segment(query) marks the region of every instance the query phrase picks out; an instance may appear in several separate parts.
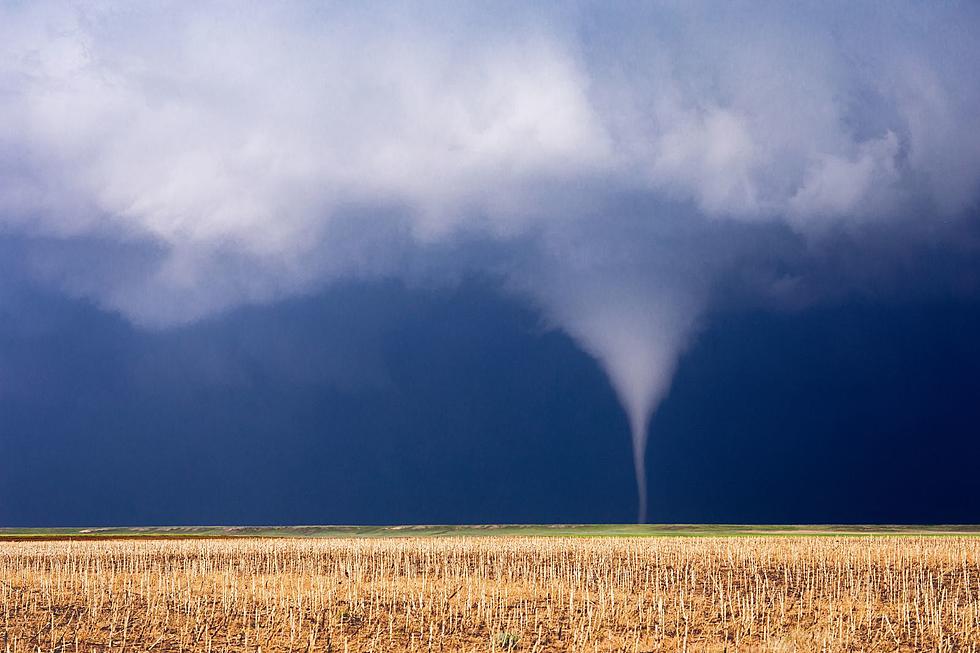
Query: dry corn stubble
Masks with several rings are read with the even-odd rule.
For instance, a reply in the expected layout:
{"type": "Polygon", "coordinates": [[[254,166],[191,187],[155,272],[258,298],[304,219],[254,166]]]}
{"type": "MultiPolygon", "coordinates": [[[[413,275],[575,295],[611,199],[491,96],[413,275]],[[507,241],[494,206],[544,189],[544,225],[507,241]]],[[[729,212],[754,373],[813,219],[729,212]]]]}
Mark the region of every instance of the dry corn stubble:
{"type": "Polygon", "coordinates": [[[236,539],[137,541],[11,542],[0,544],[0,651],[52,651],[428,651],[891,650],[971,650],[980,648],[980,539],[952,537],[809,537],[590,539],[489,537],[418,539],[236,539]]]}

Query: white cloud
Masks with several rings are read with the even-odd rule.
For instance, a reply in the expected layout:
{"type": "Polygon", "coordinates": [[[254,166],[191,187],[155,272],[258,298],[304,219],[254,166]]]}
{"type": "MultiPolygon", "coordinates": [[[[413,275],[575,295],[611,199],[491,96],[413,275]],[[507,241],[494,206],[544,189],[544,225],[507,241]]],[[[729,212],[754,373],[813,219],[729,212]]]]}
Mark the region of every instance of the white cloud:
{"type": "Polygon", "coordinates": [[[854,158],[849,159],[838,155],[818,155],[806,173],[802,185],[789,201],[789,215],[802,224],[823,217],[842,219],[865,216],[875,207],[869,205],[875,190],[892,188],[899,179],[896,161],[899,154],[899,144],[895,134],[889,131],[885,136],[860,145],[854,158]]]}
{"type": "MultiPolygon", "coordinates": [[[[283,259],[318,251],[329,257],[335,218],[353,206],[398,211],[418,241],[439,241],[474,228],[510,238],[576,211],[567,196],[589,186],[629,187],[695,204],[705,216],[755,221],[788,218],[796,228],[864,218],[886,206],[892,211],[913,183],[917,198],[951,214],[975,203],[980,174],[980,122],[974,110],[978,92],[969,69],[948,66],[946,56],[978,54],[972,40],[914,46],[915,29],[897,17],[870,28],[858,13],[843,33],[837,16],[815,14],[805,29],[793,17],[755,10],[715,18],[704,8],[659,10],[654,16],[639,14],[629,29],[583,40],[563,26],[575,19],[539,13],[520,15],[501,29],[484,13],[437,6],[421,18],[393,8],[318,10],[298,5],[248,8],[210,3],[157,9],[111,5],[6,5],[0,29],[0,113],[4,154],[0,175],[0,224],[13,231],[61,236],[86,235],[153,240],[172,253],[167,274],[178,286],[193,284],[194,265],[180,274],[175,265],[230,248],[279,276],[283,259]],[[656,20],[674,20],[683,26],[665,37],[656,20]]],[[[361,212],[365,230],[372,230],[370,212],[361,212]]],[[[948,21],[976,18],[951,12],[948,21]]]]}

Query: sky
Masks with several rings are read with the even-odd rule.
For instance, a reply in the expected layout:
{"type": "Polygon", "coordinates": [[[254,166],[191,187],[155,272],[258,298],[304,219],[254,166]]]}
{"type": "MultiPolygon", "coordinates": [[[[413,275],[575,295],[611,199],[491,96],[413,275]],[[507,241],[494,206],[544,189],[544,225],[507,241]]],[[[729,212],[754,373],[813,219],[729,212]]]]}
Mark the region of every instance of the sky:
{"type": "Polygon", "coordinates": [[[977,522],[980,389],[980,85],[974,73],[980,12],[972,3],[860,5],[841,3],[567,3],[165,4],[0,2],[0,525],[589,522],[977,522]]]}

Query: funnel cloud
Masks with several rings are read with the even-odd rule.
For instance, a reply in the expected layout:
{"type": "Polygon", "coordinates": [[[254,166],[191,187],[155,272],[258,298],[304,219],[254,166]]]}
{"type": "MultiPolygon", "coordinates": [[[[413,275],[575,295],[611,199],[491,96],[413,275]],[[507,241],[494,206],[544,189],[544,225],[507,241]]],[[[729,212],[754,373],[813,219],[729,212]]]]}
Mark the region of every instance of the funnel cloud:
{"type": "Polygon", "coordinates": [[[548,325],[567,333],[602,366],[627,415],[635,464],[640,521],[647,519],[645,466],[649,425],[685,350],[716,307],[734,303],[788,310],[857,294],[976,292],[954,268],[925,276],[912,263],[928,252],[968,261],[980,248],[977,226],[980,173],[979,9],[970,3],[861,5],[664,4],[655,6],[453,4],[326,6],[317,3],[258,6],[210,2],[161,7],[106,3],[8,3],[0,7],[0,232],[22,244],[4,262],[36,282],[123,316],[142,329],[163,330],[211,318],[233,308],[302,296],[344,280],[398,279],[410,284],[450,285],[469,273],[499,278],[505,291],[529,301],[548,325]]]}
{"type": "Polygon", "coordinates": [[[632,300],[604,302],[600,300],[586,305],[581,312],[568,316],[560,322],[569,333],[601,363],[627,414],[630,428],[638,493],[638,520],[645,523],[647,514],[647,490],[645,465],[649,422],[652,412],[668,390],[677,361],[692,328],[693,315],[686,313],[668,298],[652,293],[632,300]]]}

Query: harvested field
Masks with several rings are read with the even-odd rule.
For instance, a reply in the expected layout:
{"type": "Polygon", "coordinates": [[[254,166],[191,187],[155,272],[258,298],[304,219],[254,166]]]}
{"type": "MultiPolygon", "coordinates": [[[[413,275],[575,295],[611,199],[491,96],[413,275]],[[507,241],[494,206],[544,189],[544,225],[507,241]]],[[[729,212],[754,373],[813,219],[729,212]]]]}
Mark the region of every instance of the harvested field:
{"type": "Polygon", "coordinates": [[[980,539],[965,537],[807,537],[619,538],[450,537],[378,539],[239,539],[19,542],[0,542],[0,651],[502,651],[817,650],[959,651],[980,649],[980,539]]]}

